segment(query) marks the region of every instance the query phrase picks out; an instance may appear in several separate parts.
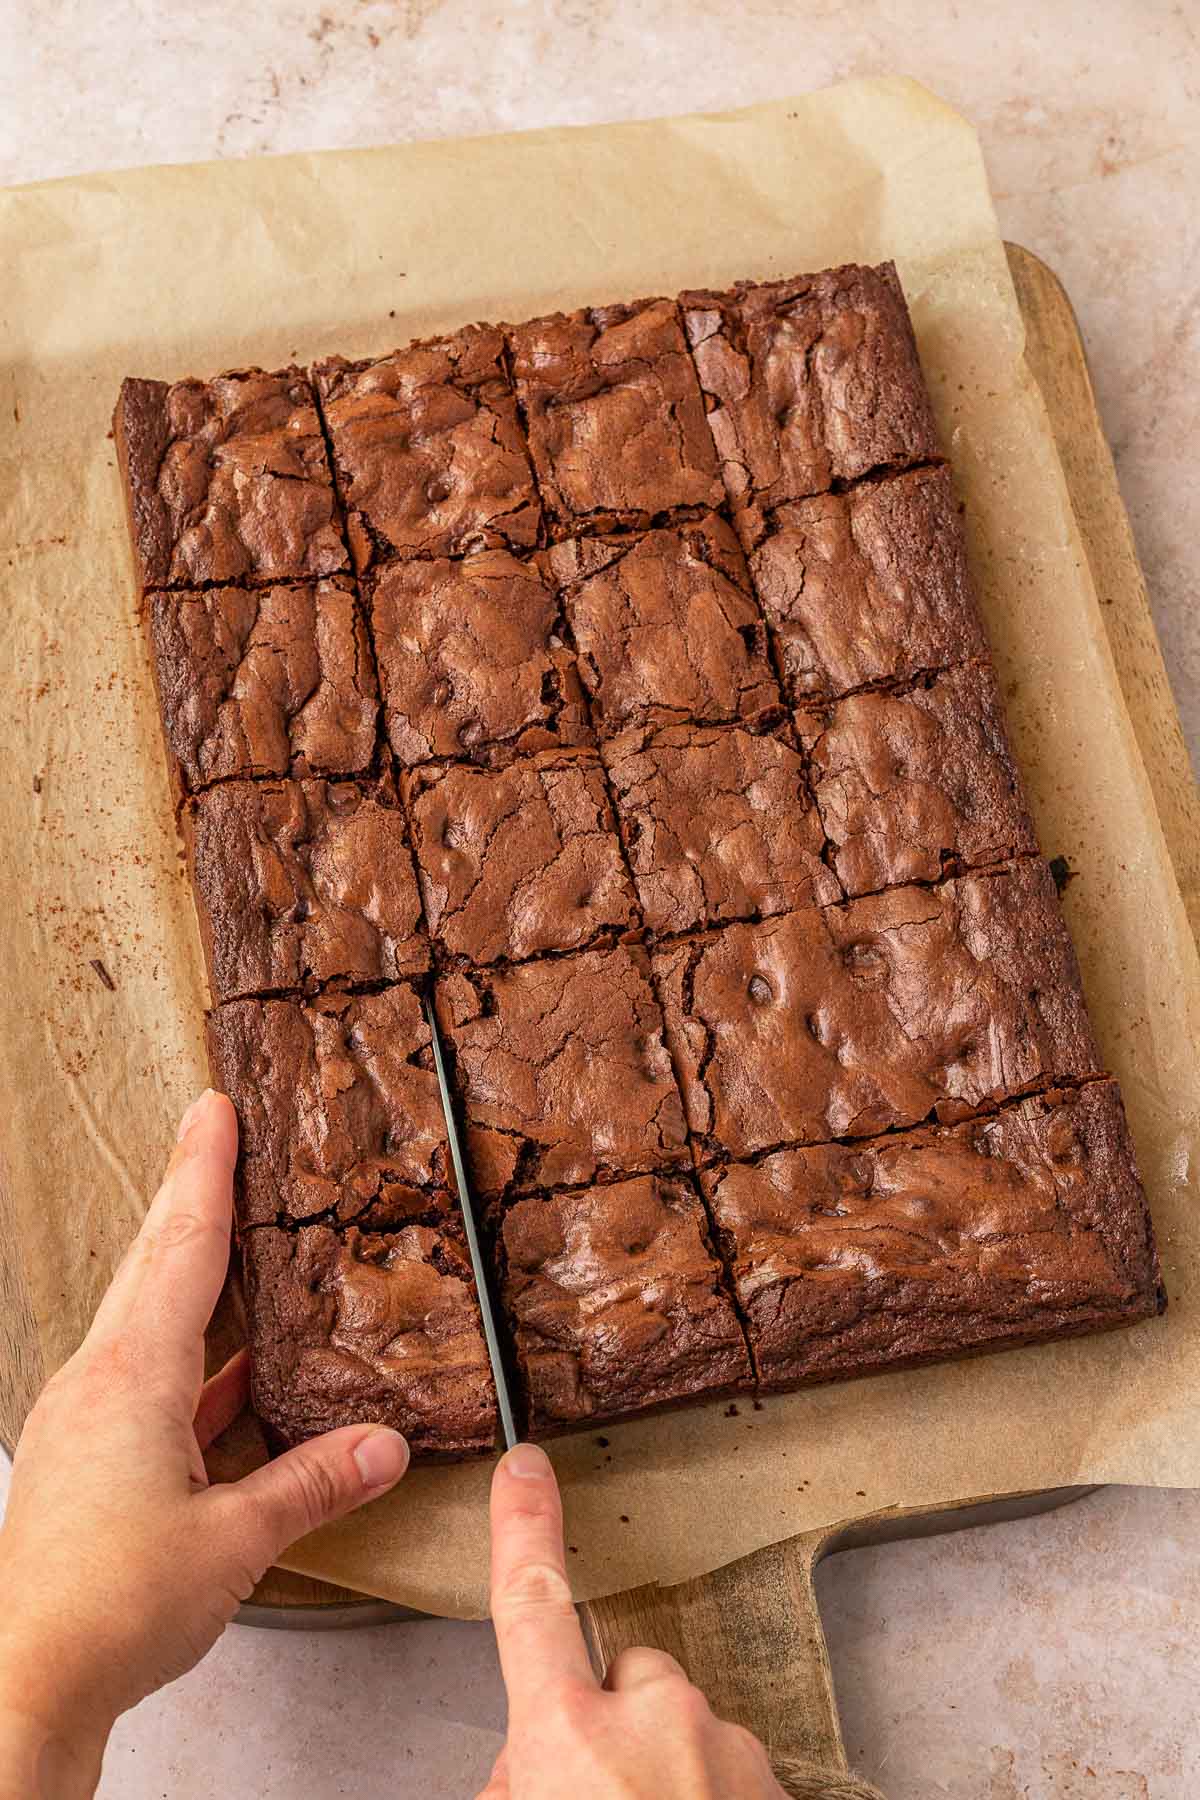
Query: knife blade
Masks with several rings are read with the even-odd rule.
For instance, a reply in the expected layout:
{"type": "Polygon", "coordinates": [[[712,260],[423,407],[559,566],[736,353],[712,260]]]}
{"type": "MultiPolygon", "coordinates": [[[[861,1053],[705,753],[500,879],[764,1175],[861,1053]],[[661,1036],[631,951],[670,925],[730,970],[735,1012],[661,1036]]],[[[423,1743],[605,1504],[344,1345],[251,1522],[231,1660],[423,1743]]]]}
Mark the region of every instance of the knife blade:
{"type": "Polygon", "coordinates": [[[474,1202],[466,1172],[445,1066],[437,1021],[431,995],[424,998],[425,1013],[431,1035],[433,1055],[452,1162],[476,1288],[484,1335],[497,1396],[498,1407],[506,1448],[511,1449],[521,1440],[517,1429],[491,1294],[491,1273],[484,1256],[474,1202]]]}

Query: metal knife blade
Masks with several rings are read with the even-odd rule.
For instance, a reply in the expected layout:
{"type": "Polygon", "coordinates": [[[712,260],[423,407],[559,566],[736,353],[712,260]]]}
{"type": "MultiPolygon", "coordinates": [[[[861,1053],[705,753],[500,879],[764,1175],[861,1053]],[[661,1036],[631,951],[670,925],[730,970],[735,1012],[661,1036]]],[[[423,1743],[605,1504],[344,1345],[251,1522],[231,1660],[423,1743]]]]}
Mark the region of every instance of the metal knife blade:
{"type": "Polygon", "coordinates": [[[432,997],[425,995],[424,1007],[431,1035],[434,1060],[452,1163],[459,1195],[464,1228],[474,1275],[485,1340],[497,1395],[498,1406],[506,1447],[510,1449],[520,1441],[505,1369],[492,1299],[490,1270],[484,1257],[474,1202],[467,1176],[445,1068],[439,1032],[432,997]]]}

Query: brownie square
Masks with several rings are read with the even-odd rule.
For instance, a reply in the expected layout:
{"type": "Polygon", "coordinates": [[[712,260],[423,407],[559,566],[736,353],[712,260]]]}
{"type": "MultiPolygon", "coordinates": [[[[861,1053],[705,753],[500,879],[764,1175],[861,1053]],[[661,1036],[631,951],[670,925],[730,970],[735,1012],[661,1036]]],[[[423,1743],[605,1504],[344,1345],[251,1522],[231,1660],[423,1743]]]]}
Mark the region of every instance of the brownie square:
{"type": "Polygon", "coordinates": [[[514,384],[523,410],[534,464],[553,538],[626,526],[642,528],[676,508],[718,506],[724,498],[699,387],[674,303],[661,299],[553,315],[508,330],[514,384]]]}
{"type": "Polygon", "coordinates": [[[177,783],[187,792],[230,777],[347,775],[369,770],[376,742],[377,690],[364,624],[349,581],[337,579],[299,585],[262,588],[218,587],[195,594],[154,593],[150,597],[149,626],[160,709],[177,783]]]}
{"type": "Polygon", "coordinates": [[[782,1145],[870,1135],[935,1118],[949,1122],[1035,1087],[1092,1076],[1100,1071],[1071,946],[1048,869],[1030,859],[926,889],[913,887],[721,931],[658,950],[653,961],[672,1057],[680,1078],[688,1120],[704,1154],[741,1157],[782,1145]]]}
{"type": "Polygon", "coordinates": [[[681,932],[738,919],[759,918],[805,906],[829,904],[844,897],[836,876],[822,859],[824,832],[807,785],[802,759],[793,745],[775,733],[754,734],[738,727],[672,726],[655,734],[630,732],[606,744],[604,754],[626,848],[646,925],[659,934],[681,932]]]}
{"type": "Polygon", "coordinates": [[[457,562],[444,559],[390,565],[368,584],[389,740],[399,761],[408,767],[439,758],[485,757],[497,747],[521,751],[593,742],[574,658],[562,641],[559,599],[535,566],[501,551],[489,551],[457,562]]]}
{"type": "Polygon", "coordinates": [[[521,1199],[505,1214],[502,1231],[504,1269],[503,1302],[510,1321],[531,1433],[546,1433],[585,1421],[598,1422],[741,1387],[751,1380],[744,1335],[722,1281],[721,1269],[708,1244],[704,1211],[688,1181],[648,1175],[580,1191],[521,1199]]]}
{"type": "Polygon", "coordinates": [[[341,1233],[319,1225],[288,1232],[268,1227],[245,1234],[242,1246],[254,1407],[275,1442],[286,1447],[340,1426],[368,1422],[385,1424],[404,1433],[416,1459],[456,1458],[493,1449],[498,1411],[470,1264],[457,1230],[411,1224],[395,1233],[367,1234],[353,1228],[341,1233]]]}
{"type": "Polygon", "coordinates": [[[230,372],[206,382],[190,379],[173,384],[132,378],[123,382],[113,419],[115,445],[125,487],[134,556],[142,588],[329,576],[350,566],[336,517],[333,486],[312,391],[303,370],[288,368],[271,374],[256,368],[230,372]]]}
{"type": "Polygon", "coordinates": [[[445,1210],[450,1177],[444,1118],[432,1057],[429,1029],[418,996],[406,985],[369,995],[327,994],[312,1000],[236,1000],[214,1010],[208,1018],[208,1047],[215,1081],[234,1101],[241,1125],[240,1218],[244,1226],[327,1219],[386,1228],[445,1210]]]}
{"type": "Polygon", "coordinates": [[[1025,1099],[991,1116],[952,1127],[927,1127],[865,1143],[782,1150],[756,1163],[705,1170],[701,1177],[727,1253],[762,1388],[782,1388],[1127,1324],[1162,1311],[1163,1300],[1148,1216],[1116,1085],[1104,1080],[1078,1090],[1025,1099]]]}
{"type": "Polygon", "coordinates": [[[541,513],[513,396],[504,370],[502,333],[492,327],[471,325],[448,337],[415,343],[384,358],[353,363],[337,356],[315,366],[314,375],[328,428],[355,566],[361,571],[381,557],[458,555],[490,547],[532,547],[538,540],[541,513]]]}
{"type": "Polygon", "coordinates": [[[765,284],[740,283],[727,293],[693,292],[679,296],[685,326],[709,409],[708,422],[721,462],[723,478],[744,542],[755,543],[771,510],[883,469],[896,469],[938,457],[937,437],[904,298],[892,263],[873,268],[852,265],[765,284]]]}
{"type": "Polygon", "coordinates": [[[869,685],[902,680],[987,653],[986,640],[971,586],[961,519],[947,468],[917,470],[840,495],[831,494],[785,506],[775,514],[771,532],[749,558],[757,597],[768,619],[785,688],[794,701],[832,698],[869,685]]]}
{"type": "Polygon", "coordinates": [[[331,984],[375,983],[423,973],[429,966],[429,942],[420,929],[421,907],[402,817],[388,784],[306,781],[220,783],[188,803],[182,817],[213,1001],[331,984]]]}
{"type": "Polygon", "coordinates": [[[437,982],[438,1015],[443,1034],[452,1046],[475,1184],[481,1195],[591,1182],[605,1174],[646,1172],[687,1160],[683,1114],[644,952],[634,947],[617,947],[491,970],[455,973],[437,982]]]}
{"type": "Polygon", "coordinates": [[[795,714],[796,729],[809,757],[810,779],[836,873],[848,895],[864,894],[907,881],[926,880],[1037,850],[1036,837],[1025,806],[1020,778],[1009,748],[1000,695],[990,666],[978,662],[960,666],[902,693],[868,692],[795,714]]]}
{"type": "Polygon", "coordinates": [[[639,925],[635,897],[625,868],[601,765],[589,752],[545,752],[494,772],[460,764],[426,768],[409,778],[409,801],[422,897],[431,932],[447,951],[477,965],[524,959],[541,952],[580,948],[600,937],[633,930],[639,925]]]}
{"type": "Polygon", "coordinates": [[[700,520],[639,535],[580,539],[555,546],[549,554],[553,573],[564,586],[564,602],[579,656],[580,671],[599,730],[608,735],[635,726],[756,718],[778,706],[779,694],[766,653],[766,634],[751,594],[745,563],[731,529],[711,514],[700,520]]]}

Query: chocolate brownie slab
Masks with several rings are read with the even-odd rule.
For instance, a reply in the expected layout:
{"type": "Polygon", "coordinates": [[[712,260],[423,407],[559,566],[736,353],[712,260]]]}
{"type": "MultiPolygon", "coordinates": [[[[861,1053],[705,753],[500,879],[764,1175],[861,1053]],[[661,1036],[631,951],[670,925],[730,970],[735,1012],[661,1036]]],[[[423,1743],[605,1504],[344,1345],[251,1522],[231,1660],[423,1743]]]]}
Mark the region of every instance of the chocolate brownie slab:
{"type": "Polygon", "coordinates": [[[795,713],[795,726],[809,758],[809,775],[833,867],[848,896],[863,894],[908,881],[937,879],[947,873],[1037,851],[1037,844],[1008,742],[1001,699],[990,665],[978,662],[960,666],[899,694],[873,691],[795,713]]]}
{"type": "Polygon", "coordinates": [[[503,1303],[510,1322],[531,1432],[544,1433],[586,1421],[596,1422],[749,1385],[750,1367],[743,1333],[706,1237],[706,1216],[687,1180],[649,1175],[568,1193],[540,1195],[516,1202],[503,1220],[503,1303]]]}
{"type": "Polygon", "coordinates": [[[514,382],[524,414],[532,457],[553,538],[626,526],[642,528],[676,508],[719,506],[723,498],[715,454],[705,422],[703,401],[674,303],[661,299],[553,315],[507,330],[514,382]]]}
{"type": "Polygon", "coordinates": [[[389,784],[312,781],[222,782],[188,803],[182,817],[213,1001],[330,984],[367,984],[422,974],[429,966],[428,938],[420,931],[421,907],[402,817],[389,784]]]}
{"type": "Polygon", "coordinates": [[[497,1408],[469,1259],[456,1229],[415,1224],[384,1234],[308,1226],[290,1232],[268,1227],[245,1234],[242,1246],[254,1407],[275,1441],[289,1446],[339,1426],[368,1422],[385,1424],[405,1434],[415,1458],[437,1460],[488,1452],[495,1442],[497,1408]]]}
{"type": "Polygon", "coordinates": [[[762,1387],[779,1388],[1126,1324],[1161,1311],[1163,1301],[1146,1211],[1117,1087],[1105,1081],[1008,1105],[994,1116],[950,1127],[927,1127],[864,1143],[783,1150],[752,1164],[736,1163],[702,1172],[702,1181],[729,1260],[762,1387]]]}
{"type": "Polygon", "coordinates": [[[214,781],[238,777],[347,775],[369,770],[376,747],[377,688],[363,621],[349,581],[337,580],[264,588],[218,587],[194,594],[155,593],[150,596],[149,626],[160,709],[176,785],[185,793],[214,781]]]}
{"type": "Polygon", "coordinates": [[[416,993],[403,985],[366,995],[327,994],[312,1000],[237,1000],[215,1009],[208,1018],[208,1046],[215,1082],[235,1101],[241,1125],[239,1216],[244,1226],[321,1219],[387,1228],[446,1208],[450,1176],[444,1119],[432,1060],[429,1029],[416,993]]]}
{"type": "Polygon", "coordinates": [[[927,888],[895,888],[881,895],[725,930],[662,948],[653,957],[669,1045],[681,1083],[689,1124],[705,1154],[744,1157],[769,1147],[872,1135],[934,1117],[950,1122],[1031,1088],[1100,1073],[1073,953],[1046,865],[1031,859],[927,888]]]}
{"type": "Polygon", "coordinates": [[[672,726],[657,733],[631,732],[606,743],[603,753],[645,922],[657,934],[674,933],[739,919],[756,918],[844,898],[837,878],[822,859],[824,832],[807,785],[802,760],[792,742],[776,733],[755,734],[737,727],[672,726]]]}
{"type": "Polygon", "coordinates": [[[601,765],[589,752],[545,752],[494,771],[455,764],[424,768],[408,779],[408,792],[421,890],[430,930],[444,949],[477,965],[525,959],[540,952],[579,948],[604,935],[616,935],[638,927],[636,900],[626,871],[601,765]]]}
{"type": "Polygon", "coordinates": [[[303,370],[288,368],[271,374],[258,369],[233,371],[206,382],[190,379],[175,383],[130,379],[123,382],[112,425],[125,486],[134,556],[142,589],[323,576],[348,568],[349,561],[335,514],[334,491],[312,390],[303,370]]]}
{"type": "Polygon", "coordinates": [[[538,541],[541,513],[513,397],[504,369],[502,335],[493,327],[472,325],[446,337],[415,343],[384,358],[353,363],[336,356],[317,365],[314,374],[328,428],[356,567],[361,571],[381,557],[458,555],[491,547],[531,547],[538,541]]]}

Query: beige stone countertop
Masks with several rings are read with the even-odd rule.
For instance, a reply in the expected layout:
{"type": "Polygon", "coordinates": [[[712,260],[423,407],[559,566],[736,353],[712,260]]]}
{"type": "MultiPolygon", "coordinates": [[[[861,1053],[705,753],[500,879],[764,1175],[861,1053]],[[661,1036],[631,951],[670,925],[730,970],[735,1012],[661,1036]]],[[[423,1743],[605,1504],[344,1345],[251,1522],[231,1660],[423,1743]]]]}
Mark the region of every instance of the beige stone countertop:
{"type": "MultiPolygon", "coordinates": [[[[1200,745],[1200,616],[1194,600],[1200,532],[1200,207],[1200,10],[1192,0],[993,0],[985,7],[921,0],[620,0],[189,0],[5,0],[0,9],[0,181],[11,183],[135,164],[350,146],[738,106],[865,74],[905,72],[925,81],[979,125],[1005,234],[1041,254],[1062,276],[1077,308],[1192,754],[1200,745]]],[[[895,1800],[1190,1800],[1200,1793],[1200,1499],[1195,1494],[1108,1489],[1049,1517],[952,1537],[849,1553],[826,1563],[819,1581],[848,1744],[860,1768],[895,1800]]],[[[105,1765],[103,1800],[474,1796],[502,1740],[503,1699],[488,1627],[432,1622],[323,1635],[231,1629],[204,1666],[120,1722],[105,1765]]]]}

